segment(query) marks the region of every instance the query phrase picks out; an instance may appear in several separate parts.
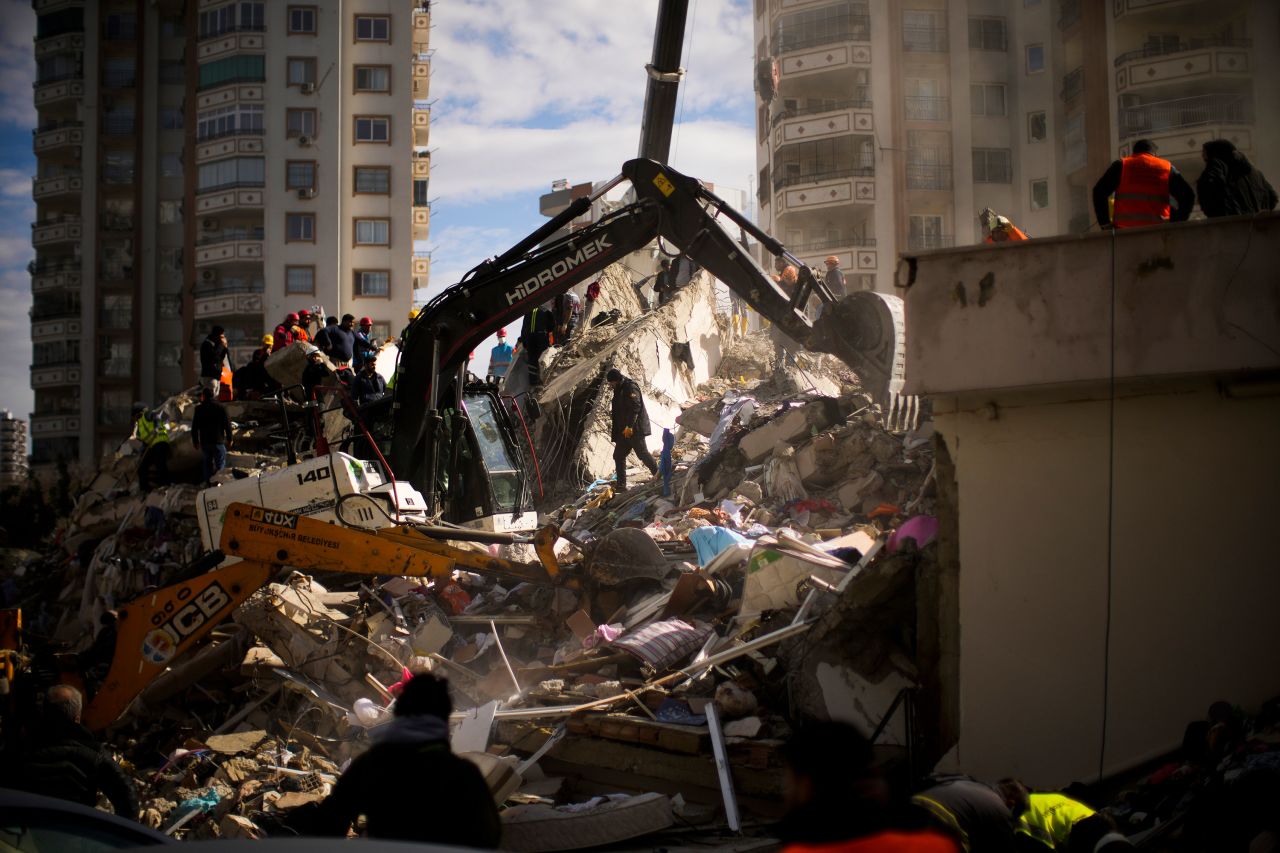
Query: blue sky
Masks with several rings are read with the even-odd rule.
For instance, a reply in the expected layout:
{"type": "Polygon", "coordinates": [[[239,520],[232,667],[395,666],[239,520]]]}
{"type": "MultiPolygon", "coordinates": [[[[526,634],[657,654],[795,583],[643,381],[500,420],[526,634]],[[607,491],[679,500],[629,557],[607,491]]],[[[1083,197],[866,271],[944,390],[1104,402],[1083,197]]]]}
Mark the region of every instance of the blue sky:
{"type": "MultiPolygon", "coordinates": [[[[576,183],[609,179],[635,154],[658,0],[438,0],[433,6],[431,235],[425,246],[433,252],[431,294],[454,282],[478,262],[505,249],[543,222],[537,200],[560,177],[576,183]]],[[[683,63],[688,72],[682,88],[670,165],[720,186],[748,190],[754,170],[751,6],[749,0],[691,0],[683,63]]],[[[7,310],[0,313],[0,406],[25,417],[31,411],[28,259],[32,258],[29,224],[35,213],[30,197],[31,149],[34,15],[29,0],[0,0],[0,168],[0,295],[7,310]]],[[[476,355],[479,368],[487,362],[487,346],[476,355]]]]}

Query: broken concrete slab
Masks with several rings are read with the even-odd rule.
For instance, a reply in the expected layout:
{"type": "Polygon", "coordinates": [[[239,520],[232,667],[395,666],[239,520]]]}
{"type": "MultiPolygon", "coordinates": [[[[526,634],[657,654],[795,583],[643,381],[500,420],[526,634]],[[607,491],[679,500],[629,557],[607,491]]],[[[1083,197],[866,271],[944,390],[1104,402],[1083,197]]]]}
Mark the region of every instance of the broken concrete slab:
{"type": "Polygon", "coordinates": [[[751,464],[759,463],[771,454],[778,443],[792,444],[816,431],[822,431],[843,418],[837,399],[823,397],[798,407],[790,408],[779,416],[754,429],[739,440],[738,446],[751,464]]]}

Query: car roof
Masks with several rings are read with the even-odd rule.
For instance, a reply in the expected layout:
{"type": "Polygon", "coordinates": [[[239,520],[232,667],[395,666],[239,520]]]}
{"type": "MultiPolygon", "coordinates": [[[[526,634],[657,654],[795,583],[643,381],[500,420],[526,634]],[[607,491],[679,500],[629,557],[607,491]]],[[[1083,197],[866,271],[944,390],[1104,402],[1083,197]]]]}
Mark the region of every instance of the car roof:
{"type": "Polygon", "coordinates": [[[70,801],[0,787],[0,821],[7,820],[9,816],[29,819],[36,813],[41,812],[67,820],[79,820],[86,823],[94,823],[121,833],[128,833],[137,837],[139,845],[177,843],[172,838],[132,820],[70,801]]]}

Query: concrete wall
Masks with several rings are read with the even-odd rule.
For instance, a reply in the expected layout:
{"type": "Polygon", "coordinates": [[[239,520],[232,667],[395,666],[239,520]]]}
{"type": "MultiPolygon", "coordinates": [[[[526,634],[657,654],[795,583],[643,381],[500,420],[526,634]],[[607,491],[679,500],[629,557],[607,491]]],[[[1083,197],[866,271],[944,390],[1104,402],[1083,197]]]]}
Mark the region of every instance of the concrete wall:
{"type": "Polygon", "coordinates": [[[1108,397],[1050,394],[996,397],[947,397],[935,400],[938,427],[954,460],[958,490],[959,552],[960,768],[982,777],[1019,774],[1035,785],[1055,786],[1105,773],[1118,770],[1178,746],[1186,722],[1202,717],[1210,702],[1222,698],[1252,710],[1280,691],[1280,671],[1273,660],[1280,636],[1273,605],[1280,597],[1273,545],[1262,535],[1274,511],[1280,449],[1274,439],[1280,416],[1280,394],[1234,399],[1221,395],[1212,381],[1200,380],[1155,387],[1122,389],[1116,401],[1113,436],[1108,397]],[[1114,489],[1107,472],[1114,457],[1114,489]]]}

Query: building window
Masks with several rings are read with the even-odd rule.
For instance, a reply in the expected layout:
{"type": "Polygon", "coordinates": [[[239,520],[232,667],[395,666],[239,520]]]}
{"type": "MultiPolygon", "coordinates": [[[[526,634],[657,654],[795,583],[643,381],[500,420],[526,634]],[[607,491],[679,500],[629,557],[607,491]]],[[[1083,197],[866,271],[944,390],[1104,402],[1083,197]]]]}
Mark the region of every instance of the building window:
{"type": "Polygon", "coordinates": [[[947,52],[948,44],[944,13],[937,10],[903,10],[903,50],[907,52],[947,52]]]}
{"type": "Polygon", "coordinates": [[[286,213],[286,242],[315,242],[315,215],[310,213],[286,213]]]}
{"type": "Polygon", "coordinates": [[[1006,115],[1006,88],[1004,84],[990,83],[971,84],[971,114],[975,116],[1002,117],[1006,115]]]}
{"type": "Polygon", "coordinates": [[[197,116],[197,139],[203,140],[232,135],[259,135],[263,133],[264,125],[264,106],[259,104],[239,104],[229,106],[219,107],[199,112],[197,116]]]}
{"type": "Polygon", "coordinates": [[[162,319],[181,319],[182,296],[177,294],[161,294],[157,296],[157,314],[162,319]]]}
{"type": "Polygon", "coordinates": [[[1007,47],[1007,37],[1006,20],[1002,17],[969,17],[969,47],[974,50],[997,51],[1005,51],[1007,47]]]}
{"type": "Polygon", "coordinates": [[[414,179],[413,184],[413,201],[412,203],[414,207],[429,207],[430,205],[428,194],[429,183],[429,179],[414,179]]]}
{"type": "Polygon", "coordinates": [[[179,107],[163,107],[160,111],[160,118],[161,128],[167,130],[181,130],[184,126],[184,117],[183,110],[179,107]]]}
{"type": "Polygon", "coordinates": [[[291,160],[286,162],[286,188],[290,190],[307,189],[316,189],[316,162],[291,160]]]}
{"type": "Polygon", "coordinates": [[[356,166],[354,174],[354,192],[359,193],[384,194],[390,194],[390,167],[382,166],[356,166]]]}
{"type": "Polygon", "coordinates": [[[389,284],[390,272],[385,270],[357,270],[354,274],[355,282],[354,297],[389,298],[389,284]]]}
{"type": "Polygon", "coordinates": [[[286,138],[292,138],[303,136],[314,138],[316,134],[316,119],[317,113],[315,109],[297,109],[289,108],[286,114],[286,138]]]}
{"type": "Polygon", "coordinates": [[[289,25],[288,30],[289,34],[303,34],[312,35],[316,34],[316,6],[290,6],[288,10],[289,25]]]}
{"type": "Polygon", "coordinates": [[[1049,183],[1047,179],[1037,179],[1030,182],[1030,206],[1032,210],[1041,210],[1049,207],[1049,183]]]}
{"type": "Polygon", "coordinates": [[[1045,111],[1034,111],[1028,113],[1027,117],[1028,127],[1028,141],[1032,143],[1041,142],[1045,141],[1047,137],[1047,116],[1045,111]]]}
{"type": "Polygon", "coordinates": [[[241,157],[207,163],[199,165],[197,193],[236,187],[263,187],[265,182],[265,160],[259,157],[241,157]]]}
{"type": "Polygon", "coordinates": [[[316,80],[316,59],[312,57],[289,57],[287,61],[287,86],[315,85],[316,80]]]}
{"type": "MultiPolygon", "coordinates": [[[[870,23],[866,4],[858,2],[843,2],[824,5],[817,8],[779,16],[772,33],[774,53],[779,53],[854,40],[865,41],[870,39],[870,23]]],[[[767,56],[767,51],[757,50],[757,56],[767,56]]]]}
{"type": "Polygon", "coordinates": [[[182,224],[182,202],[175,200],[161,200],[158,204],[158,221],[160,225],[178,225],[182,224]]]}
{"type": "Polygon", "coordinates": [[[389,143],[389,136],[390,118],[384,116],[380,117],[370,116],[356,116],[355,121],[355,142],[360,143],[366,143],[370,142],[381,143],[389,143]]]}
{"type": "Polygon", "coordinates": [[[375,66],[355,66],[355,89],[356,93],[363,92],[389,93],[391,88],[390,83],[390,66],[382,65],[375,66]]]}
{"type": "Polygon", "coordinates": [[[374,16],[358,15],[355,19],[355,41],[372,41],[389,42],[391,20],[389,16],[374,16]]]}
{"type": "Polygon", "coordinates": [[[1044,45],[1039,43],[1027,45],[1026,50],[1026,70],[1028,74],[1043,72],[1045,68],[1045,64],[1044,45]]]}
{"type": "Polygon", "coordinates": [[[239,30],[260,31],[265,29],[265,2],[247,2],[231,3],[221,7],[200,13],[199,24],[199,38],[204,39],[218,36],[228,32],[239,30]]]}
{"type": "Polygon", "coordinates": [[[159,156],[159,172],[161,177],[170,178],[183,178],[183,167],[181,156],[176,153],[164,153],[159,156]]]}
{"type": "Polygon", "coordinates": [[[1006,184],[1011,182],[1011,153],[1009,149],[982,149],[976,148],[972,151],[973,159],[973,182],[978,183],[1002,183],[1006,184]]]}
{"type": "Polygon", "coordinates": [[[948,247],[951,243],[950,236],[944,233],[943,226],[943,217],[939,215],[909,215],[909,223],[908,244],[910,250],[928,250],[948,247]]]}
{"type": "Polygon", "coordinates": [[[237,55],[202,64],[199,69],[198,88],[203,89],[234,83],[249,82],[265,82],[265,55],[237,55]]]}
{"type": "Polygon", "coordinates": [[[292,295],[307,294],[315,294],[315,266],[286,266],[285,271],[285,292],[292,295]]]}
{"type": "Polygon", "coordinates": [[[354,242],[356,246],[373,245],[385,246],[389,245],[389,237],[390,219],[356,219],[354,223],[354,242]]]}

